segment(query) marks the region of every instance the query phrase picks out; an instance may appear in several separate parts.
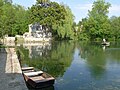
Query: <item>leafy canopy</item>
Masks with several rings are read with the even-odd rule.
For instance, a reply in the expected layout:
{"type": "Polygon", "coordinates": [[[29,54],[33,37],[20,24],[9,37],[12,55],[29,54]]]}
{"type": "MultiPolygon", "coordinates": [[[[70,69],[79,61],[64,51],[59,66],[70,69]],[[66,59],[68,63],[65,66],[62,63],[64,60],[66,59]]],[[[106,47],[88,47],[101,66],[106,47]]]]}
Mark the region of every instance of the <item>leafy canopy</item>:
{"type": "Polygon", "coordinates": [[[108,15],[107,15],[109,11],[108,10],[110,6],[110,4],[105,2],[104,0],[98,0],[94,2],[92,8],[92,9],[93,10],[89,11],[88,16],[89,16],[88,20],[88,24],[89,34],[91,37],[91,39],[100,38],[107,38],[109,36],[110,30],[110,25],[108,17],[108,15]]]}

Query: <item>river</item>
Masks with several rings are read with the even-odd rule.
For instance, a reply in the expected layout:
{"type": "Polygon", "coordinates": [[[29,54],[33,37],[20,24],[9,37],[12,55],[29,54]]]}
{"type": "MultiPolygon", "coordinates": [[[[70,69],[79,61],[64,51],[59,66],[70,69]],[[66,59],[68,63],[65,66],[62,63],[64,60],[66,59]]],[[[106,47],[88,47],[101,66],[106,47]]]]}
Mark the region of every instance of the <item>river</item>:
{"type": "Polygon", "coordinates": [[[103,46],[99,43],[89,42],[79,42],[69,41],[65,41],[63,42],[54,42],[47,44],[30,46],[25,46],[23,45],[17,48],[22,52],[22,56],[21,65],[24,66],[30,66],[34,67],[39,70],[39,69],[44,71],[50,74],[56,78],[55,83],[53,87],[48,89],[49,90],[120,90],[120,43],[111,42],[110,46],[103,46]]]}

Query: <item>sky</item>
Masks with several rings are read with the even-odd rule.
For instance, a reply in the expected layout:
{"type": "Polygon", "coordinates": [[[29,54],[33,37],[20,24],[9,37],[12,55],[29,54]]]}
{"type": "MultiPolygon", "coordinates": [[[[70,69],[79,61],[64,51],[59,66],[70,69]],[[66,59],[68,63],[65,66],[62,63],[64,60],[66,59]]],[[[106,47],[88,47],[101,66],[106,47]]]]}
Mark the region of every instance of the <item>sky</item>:
{"type": "MultiPolygon", "coordinates": [[[[93,9],[92,8],[92,5],[95,0],[52,0],[50,1],[55,1],[59,3],[63,3],[67,5],[71,8],[73,15],[74,13],[75,18],[75,22],[78,23],[80,21],[82,20],[80,19],[87,17],[88,11],[89,10],[93,9]]],[[[105,1],[110,3],[111,5],[111,7],[109,9],[109,14],[108,15],[109,17],[114,16],[120,16],[120,1],[118,0],[105,0],[105,1]]],[[[35,4],[36,0],[13,0],[14,5],[15,4],[18,4],[23,6],[27,8],[28,7],[30,7],[35,4]]]]}

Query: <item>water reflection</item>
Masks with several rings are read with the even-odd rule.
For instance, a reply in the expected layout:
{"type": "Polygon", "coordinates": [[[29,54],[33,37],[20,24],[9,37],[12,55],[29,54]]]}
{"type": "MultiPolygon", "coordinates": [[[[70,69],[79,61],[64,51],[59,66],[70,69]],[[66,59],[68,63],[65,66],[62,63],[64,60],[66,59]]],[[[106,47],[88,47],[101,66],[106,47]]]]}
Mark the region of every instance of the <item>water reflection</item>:
{"type": "Polygon", "coordinates": [[[108,90],[108,89],[112,90],[116,90],[120,89],[120,84],[119,86],[120,79],[120,75],[119,77],[120,71],[119,73],[120,65],[120,44],[110,43],[112,44],[108,47],[107,48],[106,46],[104,51],[102,45],[94,43],[88,42],[54,42],[50,44],[49,43],[49,48],[48,45],[44,45],[44,47],[38,46],[32,46],[28,48],[19,47],[18,49],[20,50],[22,57],[22,65],[24,66],[26,65],[35,67],[37,69],[41,69],[49,73],[55,77],[56,77],[56,81],[54,87],[55,90],[101,90],[108,90]]]}
{"type": "Polygon", "coordinates": [[[82,47],[80,51],[81,51],[81,57],[85,59],[88,67],[93,77],[98,78],[102,76],[105,72],[106,70],[106,66],[105,68],[106,64],[106,57],[104,51],[102,50],[100,45],[96,45],[92,44],[94,45],[90,44],[88,46],[88,43],[84,44],[86,43],[82,43],[79,47],[82,47]]]}
{"type": "Polygon", "coordinates": [[[54,86],[44,87],[46,88],[40,88],[36,89],[32,87],[29,85],[27,85],[28,89],[31,90],[54,90],[54,86]]]}
{"type": "Polygon", "coordinates": [[[36,69],[40,69],[49,73],[55,77],[63,76],[64,73],[67,68],[68,67],[69,67],[72,61],[73,49],[74,51],[73,47],[74,49],[74,43],[66,42],[54,42],[54,44],[47,46],[49,45],[44,46],[46,45],[40,46],[29,46],[29,48],[26,48],[26,49],[22,47],[19,47],[20,52],[24,53],[21,55],[23,55],[22,58],[23,59],[21,63],[22,63],[22,66],[26,66],[26,65],[35,67],[36,69]]]}
{"type": "Polygon", "coordinates": [[[31,43],[33,44],[29,43],[25,43],[23,44],[23,48],[30,50],[29,51],[29,58],[33,58],[34,56],[38,56],[36,57],[41,56],[47,55],[47,53],[50,49],[51,51],[51,43],[49,42],[42,42],[44,43],[40,42],[42,43],[31,43]]]}

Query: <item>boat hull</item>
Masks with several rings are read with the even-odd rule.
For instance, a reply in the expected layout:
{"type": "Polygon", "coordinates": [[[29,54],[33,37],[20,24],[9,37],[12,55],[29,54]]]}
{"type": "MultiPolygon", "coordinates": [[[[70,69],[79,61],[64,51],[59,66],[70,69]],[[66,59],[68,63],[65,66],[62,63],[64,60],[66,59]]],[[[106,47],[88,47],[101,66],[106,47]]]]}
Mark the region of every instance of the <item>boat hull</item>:
{"type": "Polygon", "coordinates": [[[110,42],[102,42],[104,43],[100,43],[103,45],[110,45],[110,42]]]}
{"type": "Polygon", "coordinates": [[[51,76],[48,74],[44,72],[42,75],[39,75],[30,77],[26,75],[23,73],[26,83],[34,88],[42,88],[50,86],[54,84],[55,79],[51,76]]]}

